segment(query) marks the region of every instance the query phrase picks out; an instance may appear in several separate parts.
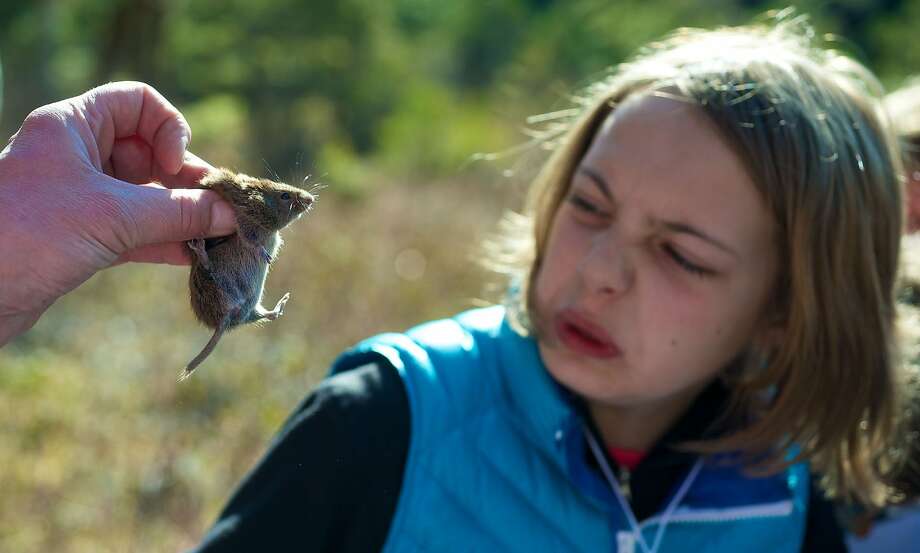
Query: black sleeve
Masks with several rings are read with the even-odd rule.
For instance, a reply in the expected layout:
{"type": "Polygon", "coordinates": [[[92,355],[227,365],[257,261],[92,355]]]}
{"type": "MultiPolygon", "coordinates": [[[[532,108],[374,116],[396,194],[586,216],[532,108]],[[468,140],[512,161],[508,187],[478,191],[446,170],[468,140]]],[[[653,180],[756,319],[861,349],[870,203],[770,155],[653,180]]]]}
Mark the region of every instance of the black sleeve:
{"type": "Polygon", "coordinates": [[[816,483],[812,480],[807,516],[805,536],[802,548],[802,553],[847,553],[848,549],[845,542],[843,530],[836,518],[833,504],[826,498],[816,483]]]}
{"type": "Polygon", "coordinates": [[[409,442],[409,406],[403,383],[394,369],[386,364],[373,364],[339,374],[325,381],[303,401],[283,426],[264,457],[243,480],[203,541],[192,553],[263,551],[371,552],[382,550],[398,499],[409,442]]]}

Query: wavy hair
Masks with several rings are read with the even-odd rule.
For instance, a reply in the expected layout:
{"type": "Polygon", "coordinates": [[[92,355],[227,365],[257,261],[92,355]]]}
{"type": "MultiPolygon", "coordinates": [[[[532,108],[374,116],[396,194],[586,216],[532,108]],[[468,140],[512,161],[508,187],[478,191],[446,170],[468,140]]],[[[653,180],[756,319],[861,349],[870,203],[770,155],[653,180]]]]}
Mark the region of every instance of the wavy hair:
{"type": "Polygon", "coordinates": [[[491,258],[505,268],[513,282],[508,302],[510,316],[522,332],[535,332],[532,291],[542,263],[553,218],[567,192],[574,171],[603,121],[628,97],[635,94],[662,94],[695,103],[714,123],[745,164],[777,226],[776,244],[782,269],[773,290],[773,317],[785,330],[783,342],[773,351],[747,351],[739,371],[723,371],[732,394],[727,419],[744,422],[716,439],[685,445],[700,453],[743,451],[753,472],[773,472],[797,460],[808,460],[831,495],[878,506],[893,499],[889,479],[904,453],[893,446],[900,401],[894,299],[903,216],[898,149],[880,104],[881,86],[865,67],[844,54],[817,46],[814,32],[805,17],[786,14],[753,25],[712,30],[680,29],[640,50],[633,59],[616,67],[609,76],[589,87],[573,109],[545,117],[540,142],[552,152],[531,186],[524,215],[512,215],[504,221],[501,256],[491,258]]]}

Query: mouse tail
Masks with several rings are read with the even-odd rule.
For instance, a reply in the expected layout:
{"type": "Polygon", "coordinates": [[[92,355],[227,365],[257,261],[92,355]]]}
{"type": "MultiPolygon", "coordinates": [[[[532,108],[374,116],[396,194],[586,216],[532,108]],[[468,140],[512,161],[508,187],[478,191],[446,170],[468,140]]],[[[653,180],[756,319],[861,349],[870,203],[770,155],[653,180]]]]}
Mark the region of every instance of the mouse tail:
{"type": "Polygon", "coordinates": [[[211,338],[200,353],[188,364],[178,377],[178,382],[181,382],[189,378],[194,371],[210,354],[214,349],[228,326],[224,320],[215,331],[211,338]]]}

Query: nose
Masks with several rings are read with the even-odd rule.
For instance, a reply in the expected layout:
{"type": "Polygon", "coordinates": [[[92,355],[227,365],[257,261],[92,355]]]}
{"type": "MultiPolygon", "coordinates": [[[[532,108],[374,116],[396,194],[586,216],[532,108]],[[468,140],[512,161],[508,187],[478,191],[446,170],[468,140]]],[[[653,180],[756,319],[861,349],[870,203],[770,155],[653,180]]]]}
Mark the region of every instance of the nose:
{"type": "Polygon", "coordinates": [[[617,236],[614,227],[597,236],[581,261],[579,267],[579,272],[588,293],[604,297],[611,297],[620,295],[630,287],[633,279],[633,271],[630,253],[621,239],[617,236]]]}
{"type": "Polygon", "coordinates": [[[314,202],[314,196],[306,192],[302,197],[298,198],[297,203],[300,204],[301,209],[306,209],[310,207],[314,202]]]}

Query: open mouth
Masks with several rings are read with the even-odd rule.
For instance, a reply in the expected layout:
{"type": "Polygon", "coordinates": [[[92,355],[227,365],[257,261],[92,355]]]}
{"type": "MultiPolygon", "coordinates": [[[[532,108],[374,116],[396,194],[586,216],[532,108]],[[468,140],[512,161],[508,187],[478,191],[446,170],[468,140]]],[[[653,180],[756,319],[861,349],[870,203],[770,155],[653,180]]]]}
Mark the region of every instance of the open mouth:
{"type": "Polygon", "coordinates": [[[557,318],[555,327],[558,337],[567,348],[581,354],[597,358],[607,359],[619,356],[621,352],[615,343],[599,328],[575,314],[570,312],[565,312],[557,318]]]}

